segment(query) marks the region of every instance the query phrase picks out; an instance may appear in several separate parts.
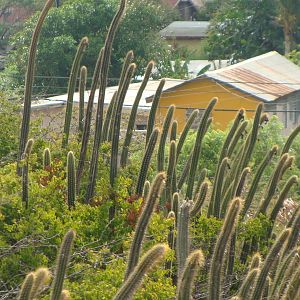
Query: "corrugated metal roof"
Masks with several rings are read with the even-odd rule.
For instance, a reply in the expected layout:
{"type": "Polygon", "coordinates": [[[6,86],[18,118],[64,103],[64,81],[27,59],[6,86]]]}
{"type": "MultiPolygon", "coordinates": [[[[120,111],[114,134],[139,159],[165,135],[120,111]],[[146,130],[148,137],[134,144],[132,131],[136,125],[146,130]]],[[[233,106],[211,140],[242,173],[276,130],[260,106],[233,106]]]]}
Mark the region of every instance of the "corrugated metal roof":
{"type": "Polygon", "coordinates": [[[294,92],[300,89],[300,68],[286,58],[275,51],[267,53],[224,68],[206,73],[204,76],[224,83],[237,89],[248,93],[264,101],[272,101],[294,92]]]}
{"type": "MultiPolygon", "coordinates": [[[[38,101],[34,104],[35,109],[42,109],[56,104],[61,105],[67,103],[67,94],[63,94],[38,101]]],[[[160,81],[158,80],[150,80],[147,85],[145,89],[139,104],[139,107],[145,109],[150,109],[151,103],[146,103],[146,98],[151,96],[155,93],[160,81]]],[[[124,107],[132,107],[141,84],[141,82],[135,83],[130,84],[126,95],[124,103],[124,107]]],[[[115,92],[118,88],[118,86],[107,87],[106,91],[104,104],[109,104],[115,92]]],[[[184,82],[184,80],[172,79],[166,79],[164,91],[184,82]]],[[[73,99],[74,103],[79,103],[79,92],[75,92],[73,99]]],[[[95,96],[94,103],[98,103],[98,98],[99,90],[96,90],[95,96]]],[[[91,91],[86,91],[85,96],[85,101],[87,104],[90,92],[91,91]]]]}
{"type": "Polygon", "coordinates": [[[210,23],[207,21],[176,21],[174,22],[173,22],[165,28],[160,31],[160,35],[165,38],[202,38],[207,36],[208,28],[210,23]]]}

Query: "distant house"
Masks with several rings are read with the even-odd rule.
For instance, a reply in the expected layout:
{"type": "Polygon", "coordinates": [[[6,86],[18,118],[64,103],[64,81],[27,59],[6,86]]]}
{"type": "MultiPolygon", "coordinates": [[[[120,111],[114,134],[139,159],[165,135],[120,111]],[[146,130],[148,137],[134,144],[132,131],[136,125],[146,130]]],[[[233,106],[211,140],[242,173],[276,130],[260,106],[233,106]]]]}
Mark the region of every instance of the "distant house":
{"type": "MultiPolygon", "coordinates": [[[[42,122],[42,127],[47,128],[49,127],[58,132],[62,130],[64,122],[64,117],[67,100],[67,94],[60,95],[39,100],[32,103],[32,119],[41,118],[42,122]]],[[[146,98],[154,94],[159,84],[160,80],[150,80],[145,89],[139,104],[135,127],[136,130],[146,130],[148,114],[152,104],[146,102],[146,98]]],[[[141,82],[130,84],[127,92],[122,111],[126,123],[132,107],[141,84],[141,82]]],[[[117,90],[119,86],[111,86],[106,89],[104,104],[105,111],[106,110],[114,94],[117,90]]],[[[73,126],[77,127],[78,121],[78,115],[79,93],[77,92],[73,96],[74,110],[73,116],[74,118],[73,126]]],[[[182,80],[171,79],[167,79],[165,85],[165,89],[171,88],[185,81],[182,80]]],[[[94,102],[94,114],[97,108],[99,90],[96,90],[94,102]]],[[[85,104],[87,104],[90,92],[91,91],[86,91],[85,96],[85,104]]]]}
{"type": "Polygon", "coordinates": [[[177,9],[184,20],[195,20],[196,16],[200,9],[204,6],[206,1],[204,0],[161,0],[164,4],[168,5],[177,9]]]}
{"type": "MultiPolygon", "coordinates": [[[[248,117],[252,117],[259,102],[263,102],[266,111],[270,111],[271,115],[275,114],[281,119],[285,127],[285,132],[288,132],[295,127],[300,124],[300,68],[278,53],[273,51],[218,70],[208,72],[203,75],[191,80],[186,81],[169,89],[163,91],[159,106],[157,117],[157,123],[161,123],[166,113],[167,107],[173,104],[177,106],[175,117],[178,122],[181,131],[191,111],[197,108],[204,109],[213,97],[218,97],[219,100],[212,115],[215,126],[223,130],[227,127],[230,122],[235,117],[237,109],[244,108],[248,117]]],[[[154,96],[147,98],[147,102],[151,103],[154,96]]]]}
{"type": "Polygon", "coordinates": [[[161,38],[165,38],[169,45],[170,45],[174,48],[178,48],[183,47],[189,49],[193,54],[193,56],[199,59],[205,59],[204,45],[203,41],[207,36],[209,25],[209,21],[175,21],[160,31],[161,38]]]}
{"type": "Polygon", "coordinates": [[[33,12],[33,10],[29,8],[20,6],[11,6],[4,10],[0,16],[0,24],[6,23],[7,24],[14,24],[18,22],[22,21],[29,17],[33,12]]]}

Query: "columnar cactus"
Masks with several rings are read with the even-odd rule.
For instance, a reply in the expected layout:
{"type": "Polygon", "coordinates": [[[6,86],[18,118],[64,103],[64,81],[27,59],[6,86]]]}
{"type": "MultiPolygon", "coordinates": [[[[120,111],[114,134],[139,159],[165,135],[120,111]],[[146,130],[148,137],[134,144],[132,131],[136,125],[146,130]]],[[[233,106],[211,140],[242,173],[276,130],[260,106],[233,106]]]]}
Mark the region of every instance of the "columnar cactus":
{"type": "Polygon", "coordinates": [[[146,147],[147,145],[149,140],[152,133],[153,129],[155,125],[155,119],[156,113],[161,95],[165,84],[165,79],[161,79],[161,80],[154,96],[153,99],[149,115],[147,124],[146,143],[146,147]]]}
{"type": "Polygon", "coordinates": [[[74,155],[72,151],[71,150],[68,154],[67,159],[67,201],[69,209],[70,210],[71,208],[75,208],[76,190],[76,183],[75,164],[75,159],[74,155]]]}
{"type": "Polygon", "coordinates": [[[286,153],[288,153],[292,144],[294,140],[300,132],[300,125],[298,126],[297,126],[289,136],[282,150],[281,155],[281,156],[285,154],[286,153]]]}
{"type": "Polygon", "coordinates": [[[179,278],[181,273],[182,274],[186,261],[187,257],[189,256],[190,248],[190,238],[189,234],[190,220],[190,205],[191,205],[189,201],[185,201],[180,205],[178,213],[177,230],[177,238],[176,245],[177,251],[176,251],[178,267],[178,276],[179,278]]]}
{"type": "Polygon", "coordinates": [[[51,166],[51,153],[49,148],[45,148],[45,149],[43,153],[43,166],[44,170],[48,170],[51,166]]]}
{"type": "MultiPolygon", "coordinates": [[[[20,162],[22,154],[24,153],[25,147],[28,139],[30,122],[31,110],[31,104],[32,88],[34,77],[37,46],[42,26],[47,15],[55,0],[48,0],[45,5],[40,15],[33,33],[30,46],[28,60],[27,69],[25,79],[25,85],[23,114],[19,144],[18,157],[18,162],[20,162]]],[[[18,164],[17,169],[18,175],[21,175],[21,170],[18,164]]]]}
{"type": "Polygon", "coordinates": [[[69,230],[65,235],[64,237],[58,254],[56,267],[55,270],[50,297],[51,300],[55,300],[60,299],[62,292],[64,279],[68,264],[70,257],[72,247],[75,236],[75,232],[73,230],[69,230]]]}
{"type": "Polygon", "coordinates": [[[149,193],[150,189],[150,182],[148,181],[146,181],[144,185],[143,192],[142,196],[143,196],[144,199],[146,199],[149,193]]]}
{"type": "Polygon", "coordinates": [[[257,300],[261,299],[264,289],[264,287],[268,274],[273,262],[278,254],[283,248],[290,234],[291,230],[289,229],[285,229],[279,236],[270,250],[261,267],[260,270],[255,286],[252,297],[251,299],[256,300],[257,300]]]}
{"type": "Polygon", "coordinates": [[[117,175],[118,163],[118,154],[119,146],[120,132],[121,120],[121,116],[123,105],[128,88],[131,80],[136,68],[136,64],[130,64],[126,73],[120,89],[120,92],[118,92],[117,97],[116,107],[115,114],[115,118],[113,118],[114,122],[113,127],[113,131],[111,152],[110,169],[110,183],[112,187],[114,185],[114,181],[117,175]]]}
{"type": "Polygon", "coordinates": [[[244,280],[240,288],[237,297],[238,295],[239,299],[244,300],[249,299],[248,297],[251,293],[251,289],[255,283],[256,278],[259,273],[259,269],[257,268],[253,268],[255,269],[251,269],[244,280]]]}
{"type": "Polygon", "coordinates": [[[200,188],[203,182],[204,182],[207,175],[207,169],[205,168],[203,168],[200,172],[197,184],[194,192],[194,195],[193,199],[195,203],[197,196],[198,198],[198,194],[200,190],[200,188]]]}
{"type": "Polygon", "coordinates": [[[127,279],[133,271],[137,264],[139,259],[143,240],[146,231],[153,211],[157,204],[160,196],[165,179],[165,173],[161,172],[163,173],[158,173],[154,180],[152,184],[147,198],[144,205],[143,210],[138,220],[135,230],[134,235],[129,254],[128,262],[126,272],[125,279],[127,279]]]}
{"type": "Polygon", "coordinates": [[[152,267],[160,262],[164,257],[168,249],[167,245],[162,244],[158,244],[150,249],[141,259],[139,263],[130,274],[130,275],[125,281],[116,295],[113,299],[116,300],[131,300],[135,292],[142,282],[143,278],[149,271],[152,267]]]}
{"type": "Polygon", "coordinates": [[[256,269],[254,268],[259,268],[261,263],[261,255],[258,253],[257,253],[253,255],[249,268],[249,270],[256,269]]]}
{"type": "Polygon", "coordinates": [[[111,57],[112,45],[113,41],[116,31],[124,13],[126,4],[126,0],[121,0],[119,8],[111,24],[106,38],[105,43],[103,50],[103,55],[101,60],[100,73],[100,84],[96,118],[95,133],[94,137],[94,141],[90,166],[89,174],[87,191],[85,199],[85,203],[90,203],[91,199],[93,198],[95,189],[96,179],[98,168],[98,161],[100,145],[101,141],[103,117],[104,104],[105,92],[107,84],[108,72],[111,57]]]}
{"type": "Polygon", "coordinates": [[[160,141],[158,149],[157,160],[157,171],[159,172],[164,171],[165,148],[167,137],[175,109],[175,105],[171,105],[168,109],[167,114],[164,121],[161,134],[160,141]]]}
{"type": "Polygon", "coordinates": [[[196,215],[200,213],[201,209],[206,198],[206,197],[208,190],[208,184],[207,182],[203,182],[200,187],[199,193],[198,193],[194,199],[194,203],[190,211],[190,216],[191,218],[196,216],[196,215]]]}
{"type": "Polygon", "coordinates": [[[214,248],[209,274],[209,283],[208,300],[217,300],[221,299],[221,276],[225,259],[226,252],[225,250],[227,247],[233,233],[235,231],[237,218],[238,218],[242,205],[242,200],[238,198],[234,198],[231,202],[227,213],[220,233],[217,240],[216,244],[214,248]]]}
{"type": "Polygon", "coordinates": [[[68,144],[72,116],[73,102],[73,98],[75,91],[76,87],[76,83],[80,67],[80,64],[85,50],[88,44],[88,37],[83,37],[78,47],[77,52],[74,59],[69,78],[68,89],[67,103],[65,115],[64,126],[63,134],[62,147],[66,148],[68,144]]]}
{"type": "Polygon", "coordinates": [[[296,246],[298,239],[300,231],[300,213],[299,210],[291,226],[291,233],[289,238],[288,239],[286,246],[284,250],[284,255],[286,255],[296,246]]]}
{"type": "Polygon", "coordinates": [[[48,269],[46,268],[38,268],[34,273],[34,281],[30,294],[30,298],[28,299],[35,299],[39,294],[42,288],[46,283],[50,277],[50,273],[48,269]]]}
{"type": "Polygon", "coordinates": [[[214,107],[217,102],[217,98],[213,98],[210,102],[203,115],[197,131],[197,133],[196,140],[194,145],[190,171],[188,179],[188,183],[186,195],[186,199],[192,199],[196,170],[198,165],[201,149],[202,141],[207,129],[207,122],[212,111],[214,107]]]}
{"type": "Polygon", "coordinates": [[[135,123],[137,113],[139,104],[143,93],[145,89],[151,75],[154,65],[154,61],[153,63],[152,61],[148,63],[143,79],[137,94],[134,102],[132,106],[130,115],[127,128],[125,139],[121,155],[121,159],[120,163],[121,167],[125,167],[127,163],[128,154],[129,148],[131,141],[135,123]]]}
{"type": "Polygon", "coordinates": [[[84,66],[82,66],[80,70],[79,89],[79,123],[78,127],[80,136],[81,137],[83,132],[84,126],[84,109],[85,101],[84,103],[85,97],[86,86],[87,78],[87,68],[84,66]]]}
{"type": "Polygon", "coordinates": [[[29,139],[26,144],[26,146],[24,152],[22,156],[23,163],[22,170],[22,202],[26,203],[25,204],[25,208],[27,209],[29,204],[29,194],[28,196],[29,190],[29,178],[28,180],[29,174],[28,175],[29,169],[28,171],[29,158],[32,150],[33,144],[33,139],[29,139]]]}
{"type": "MultiPolygon", "coordinates": [[[[102,48],[99,53],[93,75],[91,88],[87,105],[85,119],[84,124],[84,128],[81,142],[81,146],[79,159],[77,169],[77,176],[76,174],[77,181],[76,183],[77,189],[78,192],[80,189],[80,185],[81,179],[83,172],[84,167],[86,158],[86,156],[90,134],[91,124],[93,109],[93,104],[96,90],[98,85],[99,77],[101,66],[103,54],[103,48],[102,48]]],[[[87,201],[89,199],[85,199],[87,203],[87,201]]]]}
{"type": "Polygon", "coordinates": [[[106,141],[111,140],[112,132],[109,131],[113,129],[111,125],[112,118],[113,112],[114,114],[114,109],[116,106],[117,99],[117,95],[118,91],[115,91],[109,104],[108,108],[106,112],[105,119],[103,126],[103,130],[101,138],[101,142],[105,142],[106,141]]]}
{"type": "Polygon", "coordinates": [[[243,121],[238,128],[233,137],[228,147],[227,154],[227,155],[230,159],[233,153],[236,149],[236,147],[238,143],[241,138],[242,137],[243,137],[247,127],[249,123],[248,121],[243,121]]]}
{"type": "Polygon", "coordinates": [[[176,141],[177,137],[178,124],[177,120],[173,120],[171,127],[170,138],[170,143],[172,140],[176,141]]]}
{"type": "Polygon", "coordinates": [[[166,189],[166,199],[167,203],[171,203],[172,199],[172,194],[173,196],[172,189],[173,175],[175,170],[176,164],[176,145],[175,141],[171,141],[169,155],[169,160],[167,170],[166,189]]]}
{"type": "Polygon", "coordinates": [[[18,300],[30,300],[33,298],[30,298],[31,291],[34,283],[34,273],[32,272],[27,275],[23,283],[20,291],[18,296],[18,300]]]}
{"type": "Polygon", "coordinates": [[[278,146],[273,146],[272,148],[266,155],[260,164],[255,174],[246,197],[243,209],[241,215],[243,217],[245,216],[252,202],[262,175],[264,171],[269,164],[272,158],[278,151],[278,146]]]}
{"type": "Polygon", "coordinates": [[[201,250],[197,250],[193,252],[192,252],[187,259],[183,272],[180,277],[179,280],[177,288],[177,294],[176,299],[181,300],[188,300],[192,299],[191,296],[193,284],[198,271],[204,264],[204,258],[203,254],[201,250]]]}
{"type": "Polygon", "coordinates": [[[158,139],[159,133],[159,129],[156,128],[152,133],[148,143],[147,146],[141,165],[140,171],[138,177],[137,183],[136,192],[137,195],[141,195],[146,178],[152,156],[158,139]]]}

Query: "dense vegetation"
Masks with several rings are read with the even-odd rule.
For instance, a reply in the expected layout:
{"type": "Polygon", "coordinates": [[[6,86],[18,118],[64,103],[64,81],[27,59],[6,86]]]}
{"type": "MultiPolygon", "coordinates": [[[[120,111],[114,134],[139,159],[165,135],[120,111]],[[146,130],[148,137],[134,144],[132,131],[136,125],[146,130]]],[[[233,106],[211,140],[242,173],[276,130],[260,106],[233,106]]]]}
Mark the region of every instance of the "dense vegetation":
{"type": "MultiPolygon", "coordinates": [[[[84,119],[84,126],[75,133],[70,132],[73,109],[72,104],[77,74],[84,80],[86,71],[81,65],[86,39],[81,40],[74,59],[68,89],[69,93],[63,132],[52,134],[50,141],[30,122],[31,110],[31,91],[36,61],[37,42],[45,18],[54,1],[48,0],[34,31],[28,60],[20,138],[0,136],[6,146],[1,150],[0,187],[0,287],[2,299],[135,299],[224,299],[296,299],[300,296],[299,279],[299,253],[298,242],[300,217],[298,184],[299,162],[293,155],[298,153],[300,127],[296,128],[287,139],[280,135],[281,125],[275,117],[270,119],[263,111],[263,105],[259,104],[253,120],[246,120],[244,108],[239,111],[226,133],[213,129],[211,114],[217,101],[214,97],[208,105],[196,130],[190,129],[199,112],[193,112],[182,133],[177,132],[177,123],[173,119],[175,106],[170,107],[161,129],[155,128],[155,116],[164,83],[162,79],[156,92],[148,118],[147,132],[143,142],[136,142],[133,128],[137,112],[133,109],[128,123],[125,140],[119,141],[123,102],[136,68],[131,50],[125,57],[118,90],[109,108],[104,112],[104,99],[114,37],[125,9],[126,0],[122,0],[109,28],[104,45],[99,54],[94,72],[91,95],[84,119]],[[99,83],[100,87],[95,130],[91,131],[91,115],[94,91],[99,83]],[[294,207],[288,207],[286,199],[292,196],[294,207]]],[[[136,101],[137,106],[153,68],[153,62],[149,62],[136,101]]],[[[6,119],[8,132],[13,133],[21,121],[17,117],[6,119]]],[[[15,116],[15,108],[3,99],[3,116],[15,116]]]]}

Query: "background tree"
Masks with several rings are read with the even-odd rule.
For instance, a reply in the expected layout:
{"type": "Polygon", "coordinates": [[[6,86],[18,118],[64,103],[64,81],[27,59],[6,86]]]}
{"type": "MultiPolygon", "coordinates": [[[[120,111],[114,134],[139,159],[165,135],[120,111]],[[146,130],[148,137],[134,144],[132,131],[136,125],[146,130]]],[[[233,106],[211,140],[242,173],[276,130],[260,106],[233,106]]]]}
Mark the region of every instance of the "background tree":
{"type": "Polygon", "coordinates": [[[276,50],[282,53],[283,47],[283,36],[281,28],[276,20],[277,16],[277,9],[274,0],[255,0],[251,1],[245,0],[229,0],[223,3],[223,4],[214,17],[211,22],[211,28],[209,32],[208,43],[207,49],[210,60],[223,59],[229,59],[233,61],[250,58],[272,50],[276,50]]]}
{"type": "MultiPolygon", "coordinates": [[[[83,36],[87,36],[89,40],[89,47],[82,62],[87,68],[90,76],[93,71],[98,51],[103,45],[107,29],[118,5],[118,0],[71,0],[65,2],[58,8],[53,8],[50,12],[43,27],[38,49],[36,74],[52,78],[36,78],[35,85],[47,92],[52,91],[63,93],[67,85],[67,78],[54,78],[68,76],[77,45],[83,36]],[[45,65],[45,61],[50,62],[45,65]]],[[[159,31],[177,17],[175,12],[160,5],[155,1],[149,0],[145,1],[131,0],[128,5],[128,9],[116,37],[111,65],[109,85],[114,85],[118,83],[114,78],[119,77],[122,61],[128,51],[134,48],[135,58],[138,66],[137,75],[142,74],[144,68],[149,60],[154,59],[159,60],[159,56],[165,55],[166,43],[157,37],[159,31]]],[[[33,15],[25,24],[24,28],[13,37],[11,41],[14,49],[10,54],[6,72],[11,74],[13,72],[18,84],[22,84],[22,76],[25,70],[30,39],[37,15],[33,15]]]]}

